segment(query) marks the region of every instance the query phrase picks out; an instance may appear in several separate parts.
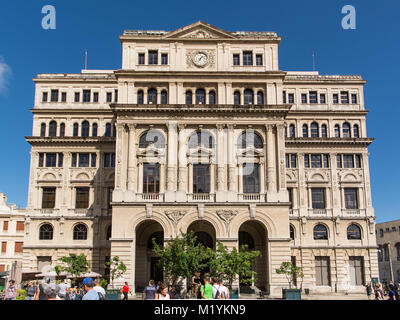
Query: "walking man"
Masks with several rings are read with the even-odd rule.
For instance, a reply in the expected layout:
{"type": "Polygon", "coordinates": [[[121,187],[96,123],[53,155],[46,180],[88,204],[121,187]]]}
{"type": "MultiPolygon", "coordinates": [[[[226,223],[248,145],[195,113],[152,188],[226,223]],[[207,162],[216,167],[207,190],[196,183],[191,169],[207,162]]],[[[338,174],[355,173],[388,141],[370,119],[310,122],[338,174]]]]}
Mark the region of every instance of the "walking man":
{"type": "Polygon", "coordinates": [[[156,289],[154,286],[154,280],[150,280],[148,284],[149,285],[145,287],[142,294],[142,299],[145,300],[154,300],[155,298],[156,289]]]}

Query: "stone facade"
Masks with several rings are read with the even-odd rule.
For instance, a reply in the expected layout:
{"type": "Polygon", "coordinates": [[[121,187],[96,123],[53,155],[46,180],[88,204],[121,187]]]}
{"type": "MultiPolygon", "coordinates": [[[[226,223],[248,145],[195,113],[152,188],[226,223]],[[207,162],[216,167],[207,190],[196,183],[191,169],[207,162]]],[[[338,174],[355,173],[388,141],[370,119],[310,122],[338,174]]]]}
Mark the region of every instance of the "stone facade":
{"type": "Polygon", "coordinates": [[[400,220],[391,221],[377,224],[376,227],[376,234],[378,249],[379,275],[380,281],[385,282],[395,281],[396,283],[400,283],[400,220]]]}
{"type": "Polygon", "coordinates": [[[321,292],[362,291],[362,285],[378,274],[374,213],[371,198],[367,147],[374,140],[367,137],[363,88],[365,81],[359,76],[323,76],[315,72],[287,72],[279,70],[278,49],[281,39],[275,32],[227,32],[201,21],[174,31],[125,31],[120,38],[123,50],[122,69],[115,71],[84,71],[80,74],[41,74],[36,77],[36,94],[33,112],[33,135],[26,140],[32,145],[26,240],[24,252],[24,268],[31,271],[38,268],[38,257],[51,257],[51,264],[70,251],[86,253],[95,271],[104,273],[104,262],[108,257],[120,256],[129,268],[122,281],[132,282],[139,291],[150,278],[162,278],[149,239],[156,237],[166,240],[193,229],[204,244],[215,247],[217,239],[232,248],[247,244],[263,253],[253,266],[259,274],[255,286],[266,291],[272,296],[280,296],[282,287],[287,286],[285,277],[276,274],[275,269],[284,261],[292,261],[304,268],[303,288],[321,292]],[[39,230],[43,224],[51,224],[54,233],[52,240],[40,240],[39,230]],[[84,224],[88,229],[86,240],[73,240],[76,224],[84,224]],[[350,225],[356,236],[348,239],[350,225]],[[106,235],[111,223],[112,229],[111,239],[106,235]],[[112,194],[112,210],[108,207],[112,194]],[[58,166],[61,152],[63,163],[58,166]],[[82,201],[88,204],[81,209],[82,201]]]}

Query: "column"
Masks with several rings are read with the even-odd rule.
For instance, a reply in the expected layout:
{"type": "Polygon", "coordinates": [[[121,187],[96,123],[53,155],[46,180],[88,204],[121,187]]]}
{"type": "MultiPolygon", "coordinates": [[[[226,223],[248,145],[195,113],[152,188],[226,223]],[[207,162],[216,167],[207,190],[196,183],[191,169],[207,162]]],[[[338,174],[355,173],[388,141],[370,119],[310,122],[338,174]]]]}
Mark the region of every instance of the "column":
{"type": "Polygon", "coordinates": [[[179,170],[178,187],[178,191],[186,193],[186,171],[187,165],[186,152],[185,139],[184,132],[185,126],[184,124],[180,124],[179,126],[178,124],[179,134],[179,148],[178,152],[179,164],[179,170]]]}
{"type": "Polygon", "coordinates": [[[141,161],[139,162],[138,171],[139,169],[138,176],[139,176],[138,181],[138,193],[141,194],[143,193],[143,162],[141,161]]]}
{"type": "Polygon", "coordinates": [[[225,187],[224,180],[225,171],[224,173],[224,164],[223,135],[223,125],[217,125],[217,143],[216,148],[217,148],[216,152],[217,158],[217,190],[220,191],[224,191],[225,187]]]}
{"type": "Polygon", "coordinates": [[[193,194],[193,163],[191,162],[190,161],[188,167],[189,173],[188,171],[189,181],[189,194],[193,194]]]}
{"type": "Polygon", "coordinates": [[[170,202],[175,202],[176,199],[175,194],[177,190],[176,177],[177,169],[176,171],[177,163],[178,144],[177,133],[177,122],[172,121],[167,124],[168,128],[168,143],[167,166],[167,190],[165,194],[165,201],[170,202]]]}
{"type": "Polygon", "coordinates": [[[265,173],[264,164],[264,159],[262,158],[260,158],[259,169],[259,177],[260,189],[260,193],[261,195],[265,193],[265,184],[264,171],[265,173]]]}
{"type": "Polygon", "coordinates": [[[228,135],[227,152],[228,156],[229,176],[228,180],[229,184],[229,191],[233,192],[237,192],[237,169],[236,156],[235,152],[236,152],[234,137],[234,129],[235,125],[228,125],[228,135]]]}
{"type": "Polygon", "coordinates": [[[136,125],[134,124],[130,124],[128,125],[129,129],[129,137],[128,158],[128,191],[135,192],[136,188],[135,184],[136,166],[136,125]]]}
{"type": "Polygon", "coordinates": [[[116,126],[117,133],[116,142],[116,152],[115,175],[115,189],[113,193],[113,201],[115,202],[119,202],[123,200],[122,189],[123,191],[123,172],[122,168],[123,162],[123,140],[124,142],[123,135],[123,125],[118,123],[116,126]]]}
{"type": "Polygon", "coordinates": [[[266,124],[267,138],[267,192],[269,195],[270,200],[273,200],[277,190],[276,191],[276,186],[275,179],[276,181],[275,164],[275,154],[274,141],[274,137],[273,133],[274,125],[270,124],[268,124],[267,126],[266,124]]]}

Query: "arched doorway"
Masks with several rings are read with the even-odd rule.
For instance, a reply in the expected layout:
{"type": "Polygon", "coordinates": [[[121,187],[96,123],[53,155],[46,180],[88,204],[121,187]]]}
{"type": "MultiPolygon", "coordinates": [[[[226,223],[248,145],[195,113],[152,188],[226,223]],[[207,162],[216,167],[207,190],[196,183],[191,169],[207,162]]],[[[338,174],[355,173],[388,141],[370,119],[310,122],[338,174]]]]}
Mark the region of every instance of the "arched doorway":
{"type": "Polygon", "coordinates": [[[158,266],[159,258],[153,250],[154,247],[152,239],[154,238],[157,244],[163,245],[164,239],[164,232],[161,224],[153,220],[148,220],[138,225],[136,229],[136,248],[135,271],[135,277],[136,281],[135,285],[136,291],[141,291],[147,284],[149,280],[159,281],[163,281],[163,272],[162,267],[158,266]]]}
{"type": "Polygon", "coordinates": [[[249,250],[255,250],[260,251],[261,255],[255,261],[253,265],[253,269],[257,274],[256,278],[251,284],[247,284],[241,283],[241,289],[243,293],[247,289],[251,290],[251,286],[255,286],[262,291],[266,291],[268,288],[268,259],[267,240],[268,238],[267,231],[263,224],[260,222],[252,220],[253,221],[248,221],[242,224],[239,230],[239,249],[243,245],[247,245],[249,250]]]}

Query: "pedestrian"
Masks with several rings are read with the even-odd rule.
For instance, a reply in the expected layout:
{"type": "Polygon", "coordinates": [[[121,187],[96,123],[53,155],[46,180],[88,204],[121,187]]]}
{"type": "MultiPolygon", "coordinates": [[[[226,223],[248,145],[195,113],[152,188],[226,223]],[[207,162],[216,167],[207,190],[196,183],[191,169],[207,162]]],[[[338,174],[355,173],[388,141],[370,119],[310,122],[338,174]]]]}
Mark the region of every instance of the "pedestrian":
{"type": "Polygon", "coordinates": [[[202,284],[202,283],[199,272],[195,272],[195,273],[191,280],[191,288],[192,290],[191,297],[196,297],[197,299],[201,299],[200,290],[199,290],[202,284]]]}
{"type": "Polygon", "coordinates": [[[200,290],[202,299],[213,299],[213,286],[210,284],[211,280],[207,275],[205,278],[204,276],[204,285],[201,286],[200,290]]]}
{"type": "Polygon", "coordinates": [[[48,301],[49,300],[57,300],[58,288],[58,286],[54,283],[49,283],[44,289],[44,293],[46,296],[48,301]]]}
{"type": "Polygon", "coordinates": [[[153,300],[155,299],[156,289],[154,286],[154,280],[150,280],[148,284],[144,289],[142,295],[142,299],[145,300],[153,300]]]}
{"type": "Polygon", "coordinates": [[[17,294],[17,290],[15,285],[15,281],[10,279],[8,289],[7,287],[6,292],[4,300],[16,300],[17,294]]]}
{"type": "Polygon", "coordinates": [[[71,287],[70,289],[69,287],[67,294],[69,298],[69,300],[76,300],[77,292],[76,288],[71,287]]]}
{"type": "Polygon", "coordinates": [[[67,288],[68,288],[64,281],[65,280],[61,280],[59,286],[58,284],[59,289],[58,296],[63,300],[67,299],[66,298],[67,292],[67,288]]]}
{"type": "Polygon", "coordinates": [[[368,282],[366,286],[365,285],[366,289],[367,296],[369,300],[371,299],[372,291],[372,287],[370,282],[368,282]]]}
{"type": "Polygon", "coordinates": [[[394,290],[394,286],[391,284],[389,284],[388,289],[388,293],[389,297],[388,300],[397,300],[396,295],[394,290]]]}
{"type": "Polygon", "coordinates": [[[104,288],[100,286],[100,283],[98,279],[97,279],[93,282],[95,283],[94,290],[98,293],[100,301],[101,300],[105,300],[106,293],[105,292],[104,288]]]}
{"type": "Polygon", "coordinates": [[[219,285],[220,285],[220,289],[223,294],[223,299],[228,299],[230,298],[229,293],[229,291],[227,287],[223,284],[223,280],[220,280],[219,285]]]}
{"type": "Polygon", "coordinates": [[[398,286],[394,283],[396,282],[391,281],[390,284],[391,286],[392,284],[393,290],[397,301],[398,299],[399,301],[399,297],[398,286]]]}
{"type": "Polygon", "coordinates": [[[216,277],[214,277],[212,278],[213,284],[212,283],[213,289],[213,299],[223,299],[221,289],[219,283],[219,279],[216,277]]]}
{"type": "Polygon", "coordinates": [[[379,283],[376,283],[375,286],[374,290],[375,292],[375,300],[384,300],[384,296],[383,292],[380,287],[381,287],[379,283]]]}
{"type": "Polygon", "coordinates": [[[156,294],[155,299],[158,300],[170,300],[170,296],[168,292],[168,288],[165,284],[161,284],[156,294]]]}
{"type": "Polygon", "coordinates": [[[86,293],[82,298],[82,300],[100,300],[99,296],[96,290],[94,290],[95,283],[94,282],[92,278],[85,278],[83,281],[83,283],[84,289],[86,293]]]}
{"type": "Polygon", "coordinates": [[[28,283],[28,287],[26,289],[26,296],[25,300],[36,300],[38,299],[39,291],[38,287],[35,285],[34,285],[33,281],[29,281],[28,283]]]}
{"type": "Polygon", "coordinates": [[[130,289],[129,288],[128,282],[125,282],[125,284],[121,290],[122,290],[123,298],[122,300],[128,300],[128,294],[130,289]]]}
{"type": "Polygon", "coordinates": [[[161,281],[158,281],[155,288],[157,291],[159,289],[162,283],[161,281]]]}
{"type": "Polygon", "coordinates": [[[44,278],[42,282],[39,286],[39,291],[38,300],[47,300],[47,294],[46,296],[45,291],[46,287],[50,284],[50,279],[48,278],[44,278]]]}

